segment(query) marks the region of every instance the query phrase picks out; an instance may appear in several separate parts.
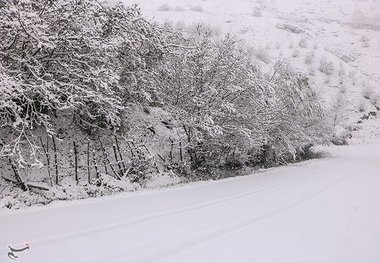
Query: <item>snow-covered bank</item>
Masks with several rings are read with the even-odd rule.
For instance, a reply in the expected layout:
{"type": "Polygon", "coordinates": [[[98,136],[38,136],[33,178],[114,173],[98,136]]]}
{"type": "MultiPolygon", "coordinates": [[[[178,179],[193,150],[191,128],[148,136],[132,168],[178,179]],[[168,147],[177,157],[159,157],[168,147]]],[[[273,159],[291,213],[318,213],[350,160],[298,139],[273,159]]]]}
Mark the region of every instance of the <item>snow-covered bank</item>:
{"type": "Polygon", "coordinates": [[[75,201],[70,205],[27,209],[19,212],[2,212],[0,219],[0,258],[7,263],[7,245],[17,247],[29,242],[31,248],[29,252],[19,254],[21,262],[280,262],[379,262],[380,254],[377,249],[380,245],[380,204],[379,177],[380,144],[330,148],[331,158],[316,160],[271,170],[260,174],[192,185],[154,192],[136,193],[104,199],[75,201]]]}

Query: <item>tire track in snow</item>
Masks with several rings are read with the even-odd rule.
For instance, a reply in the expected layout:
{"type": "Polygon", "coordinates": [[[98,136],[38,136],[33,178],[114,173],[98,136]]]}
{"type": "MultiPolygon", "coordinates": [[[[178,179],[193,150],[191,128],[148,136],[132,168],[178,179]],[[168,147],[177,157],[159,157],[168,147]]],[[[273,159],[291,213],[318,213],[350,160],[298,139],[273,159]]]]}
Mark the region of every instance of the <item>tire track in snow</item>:
{"type": "Polygon", "coordinates": [[[148,216],[138,217],[133,219],[95,228],[91,228],[75,232],[68,233],[63,235],[58,235],[53,237],[45,238],[33,241],[34,248],[45,245],[62,240],[69,240],[77,238],[81,238],[84,236],[90,236],[99,233],[114,230],[121,228],[143,223],[151,220],[183,213],[207,207],[226,202],[249,197],[265,192],[272,190],[272,189],[286,185],[291,185],[292,182],[297,181],[301,178],[305,180],[310,178],[305,178],[301,175],[297,175],[289,179],[274,183],[264,187],[255,190],[226,197],[207,202],[202,203],[189,206],[179,209],[175,209],[159,213],[153,214],[148,216]]]}
{"type": "MultiPolygon", "coordinates": [[[[185,251],[214,239],[216,239],[222,236],[245,228],[288,210],[298,205],[313,199],[323,193],[328,191],[345,179],[350,176],[343,176],[332,182],[327,183],[322,186],[317,188],[316,191],[311,191],[307,189],[301,192],[301,194],[306,194],[305,196],[286,205],[258,215],[254,212],[244,218],[244,220],[241,220],[227,227],[222,227],[219,229],[211,224],[200,228],[198,230],[214,228],[218,229],[182,243],[169,249],[152,254],[148,257],[137,259],[131,262],[138,263],[146,263],[161,262],[166,259],[170,258],[185,251]]],[[[156,240],[140,247],[140,249],[150,247],[155,243],[164,241],[170,239],[176,243],[177,243],[181,236],[185,235],[186,233],[190,233],[190,235],[194,235],[195,230],[191,229],[183,232],[174,234],[161,240],[156,240]]],[[[262,208],[267,207],[266,203],[262,208]]],[[[137,246],[132,249],[139,249],[137,246]]],[[[202,233],[202,231],[198,231],[198,233],[202,233]]]]}

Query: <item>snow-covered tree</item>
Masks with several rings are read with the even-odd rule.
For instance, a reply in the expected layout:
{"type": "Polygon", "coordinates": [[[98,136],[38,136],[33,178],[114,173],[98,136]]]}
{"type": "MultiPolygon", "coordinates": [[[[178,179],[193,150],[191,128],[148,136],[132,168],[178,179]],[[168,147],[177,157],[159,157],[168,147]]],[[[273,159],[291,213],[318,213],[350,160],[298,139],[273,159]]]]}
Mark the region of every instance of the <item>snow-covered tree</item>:
{"type": "Polygon", "coordinates": [[[1,125],[12,129],[17,132],[16,139],[5,143],[1,151],[2,155],[21,155],[18,144],[25,140],[29,142],[27,134],[37,126],[44,126],[49,133],[53,132],[50,119],[62,110],[70,111],[80,126],[115,127],[121,124],[119,114],[123,107],[123,101],[132,101],[151,98],[155,90],[147,90],[140,84],[142,75],[161,57],[165,44],[156,26],[144,20],[136,6],[128,7],[121,5],[112,6],[91,0],[19,1],[6,0],[0,7],[0,72],[1,76],[0,103],[1,125]]]}

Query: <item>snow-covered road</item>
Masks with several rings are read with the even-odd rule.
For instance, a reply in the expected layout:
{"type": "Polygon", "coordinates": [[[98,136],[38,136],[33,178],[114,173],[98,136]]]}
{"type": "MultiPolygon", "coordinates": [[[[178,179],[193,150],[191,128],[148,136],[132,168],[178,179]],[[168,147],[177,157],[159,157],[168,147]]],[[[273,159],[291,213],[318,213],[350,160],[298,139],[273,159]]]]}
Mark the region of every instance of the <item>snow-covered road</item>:
{"type": "Polygon", "coordinates": [[[180,263],[211,262],[254,262],[325,263],[334,262],[371,263],[380,262],[380,144],[332,148],[332,157],[274,169],[254,175],[211,182],[198,183],[164,190],[133,193],[107,198],[58,203],[43,207],[36,207],[20,211],[0,211],[0,262],[12,262],[7,256],[9,246],[20,247],[25,243],[30,243],[30,252],[18,254],[20,262],[88,262],[95,263],[150,262],[180,263]]]}

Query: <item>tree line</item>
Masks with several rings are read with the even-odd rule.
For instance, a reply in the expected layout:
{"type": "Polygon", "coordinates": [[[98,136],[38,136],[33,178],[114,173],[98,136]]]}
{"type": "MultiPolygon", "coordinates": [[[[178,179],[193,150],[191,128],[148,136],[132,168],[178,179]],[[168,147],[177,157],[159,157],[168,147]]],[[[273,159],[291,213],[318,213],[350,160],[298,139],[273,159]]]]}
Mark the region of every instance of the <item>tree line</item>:
{"type": "Polygon", "coordinates": [[[215,167],[239,168],[245,165],[261,165],[268,166],[285,163],[305,156],[311,145],[327,142],[331,134],[331,127],[317,95],[310,86],[307,77],[291,70],[285,62],[277,62],[270,73],[262,72],[256,63],[251,47],[242,44],[240,40],[231,35],[215,35],[207,26],[200,24],[187,30],[178,30],[148,21],[143,17],[138,6],[112,5],[91,0],[28,0],[6,0],[0,2],[0,105],[0,125],[3,136],[0,147],[0,155],[14,157],[19,165],[38,161],[36,152],[41,149],[31,141],[37,127],[43,127],[48,134],[55,135],[54,119],[63,111],[69,111],[75,116],[74,120],[80,127],[87,128],[105,129],[116,133],[122,130],[121,116],[126,106],[132,104],[163,108],[170,113],[181,137],[187,142],[183,149],[189,157],[175,168],[179,170],[183,166],[195,172],[215,167]],[[29,157],[25,158],[26,151],[29,157]]]}

